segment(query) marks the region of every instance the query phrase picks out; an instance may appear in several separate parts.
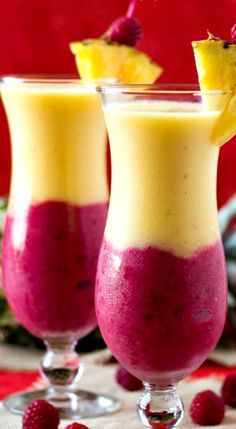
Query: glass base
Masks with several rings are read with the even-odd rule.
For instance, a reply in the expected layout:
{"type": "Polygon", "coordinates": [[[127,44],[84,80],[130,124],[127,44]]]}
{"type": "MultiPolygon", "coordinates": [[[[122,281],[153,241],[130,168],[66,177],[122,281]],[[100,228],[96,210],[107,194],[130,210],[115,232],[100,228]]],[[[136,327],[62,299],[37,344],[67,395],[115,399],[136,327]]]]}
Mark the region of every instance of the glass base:
{"type": "Polygon", "coordinates": [[[37,399],[44,399],[48,401],[58,409],[61,418],[70,419],[75,419],[90,418],[104,415],[112,413],[116,411],[120,408],[120,403],[114,398],[110,396],[93,393],[81,390],[72,390],[68,392],[63,392],[59,393],[49,389],[45,389],[41,390],[30,391],[23,393],[15,394],[7,397],[3,403],[7,410],[13,413],[22,415],[30,402],[37,399]]]}

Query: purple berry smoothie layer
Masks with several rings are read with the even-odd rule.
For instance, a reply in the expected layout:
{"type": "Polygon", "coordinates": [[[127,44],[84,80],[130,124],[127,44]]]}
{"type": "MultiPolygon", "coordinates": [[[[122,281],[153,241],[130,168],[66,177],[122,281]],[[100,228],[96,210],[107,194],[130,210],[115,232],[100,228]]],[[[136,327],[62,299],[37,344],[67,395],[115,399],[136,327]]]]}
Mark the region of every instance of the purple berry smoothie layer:
{"type": "Polygon", "coordinates": [[[7,299],[14,313],[20,321],[29,331],[37,336],[44,338],[54,335],[60,336],[70,333],[76,339],[88,334],[96,325],[94,306],[94,284],[98,255],[102,239],[107,213],[107,204],[98,204],[86,206],[78,206],[56,201],[52,201],[30,206],[22,217],[8,216],[6,224],[3,245],[3,284],[7,299]],[[14,238],[20,234],[23,236],[20,246],[15,247],[14,238]]]}
{"type": "Polygon", "coordinates": [[[139,248],[130,248],[122,251],[116,250],[110,243],[103,241],[98,266],[96,286],[96,309],[98,322],[105,341],[113,354],[127,370],[137,377],[147,382],[154,383],[170,383],[178,381],[186,377],[203,362],[214,348],[222,332],[225,320],[227,295],[225,261],[221,241],[210,247],[203,248],[190,258],[177,257],[170,253],[153,247],[139,248]]]}

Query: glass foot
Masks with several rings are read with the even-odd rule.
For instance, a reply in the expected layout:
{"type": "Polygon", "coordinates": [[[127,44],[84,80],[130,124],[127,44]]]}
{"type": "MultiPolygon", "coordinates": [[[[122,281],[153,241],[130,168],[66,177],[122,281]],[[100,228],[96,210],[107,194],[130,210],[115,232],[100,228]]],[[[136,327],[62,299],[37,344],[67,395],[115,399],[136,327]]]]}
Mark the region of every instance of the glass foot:
{"type": "Polygon", "coordinates": [[[70,419],[74,419],[89,418],[109,414],[117,411],[120,407],[120,403],[114,398],[110,396],[92,393],[81,390],[72,390],[68,392],[58,392],[48,389],[42,389],[44,390],[39,390],[16,394],[10,396],[5,399],[4,405],[7,410],[13,413],[22,415],[28,404],[34,400],[39,399],[45,399],[54,405],[59,411],[61,418],[70,419]]]}
{"type": "Polygon", "coordinates": [[[176,392],[176,389],[174,385],[164,386],[151,385],[144,382],[145,389],[144,393],[140,398],[137,405],[137,410],[139,417],[145,428],[166,429],[174,428],[180,423],[183,418],[184,414],[183,404],[180,398],[176,392]]]}

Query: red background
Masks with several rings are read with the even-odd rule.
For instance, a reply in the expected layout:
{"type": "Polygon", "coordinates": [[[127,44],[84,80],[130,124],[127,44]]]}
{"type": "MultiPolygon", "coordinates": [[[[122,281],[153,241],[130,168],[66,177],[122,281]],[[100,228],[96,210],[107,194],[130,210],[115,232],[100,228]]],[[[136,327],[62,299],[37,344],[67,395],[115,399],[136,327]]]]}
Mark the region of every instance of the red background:
{"type": "MultiPolygon", "coordinates": [[[[33,73],[72,73],[76,71],[73,58],[68,49],[68,43],[73,40],[100,36],[115,18],[126,13],[129,0],[9,0],[1,2],[0,25],[0,74],[33,73]]],[[[144,36],[138,47],[147,52],[164,67],[165,71],[159,81],[164,82],[177,82],[196,83],[197,81],[191,45],[191,40],[206,38],[208,28],[213,34],[229,40],[231,27],[236,21],[236,0],[137,0],[136,16],[140,19],[143,25],[144,36]]],[[[236,190],[236,170],[235,166],[236,152],[236,138],[221,149],[218,179],[218,201],[220,207],[236,190]]],[[[0,194],[6,194],[9,188],[10,170],[10,149],[8,131],[2,107],[0,105],[0,194]]]]}

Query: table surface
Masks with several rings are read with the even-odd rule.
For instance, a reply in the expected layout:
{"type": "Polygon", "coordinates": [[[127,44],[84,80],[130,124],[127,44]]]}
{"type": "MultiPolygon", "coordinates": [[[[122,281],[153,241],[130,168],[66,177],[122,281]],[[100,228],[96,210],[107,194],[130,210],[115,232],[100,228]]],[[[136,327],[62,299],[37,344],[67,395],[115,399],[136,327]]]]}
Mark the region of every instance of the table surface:
{"type": "MultiPolygon", "coordinates": [[[[106,358],[109,354],[107,350],[99,352],[93,353],[82,356],[82,360],[85,367],[84,375],[79,382],[79,387],[99,393],[110,394],[116,397],[121,402],[121,409],[117,412],[108,416],[91,419],[84,419],[83,423],[87,425],[90,429],[142,429],[142,424],[140,423],[135,411],[135,404],[141,392],[128,392],[122,389],[116,382],[114,377],[117,366],[116,364],[105,364],[106,358]]],[[[41,352],[18,347],[0,344],[0,394],[1,400],[8,393],[25,388],[38,388],[45,383],[37,372],[38,363],[42,356],[41,352]]],[[[179,384],[178,391],[183,400],[185,408],[185,415],[184,419],[178,427],[181,429],[192,429],[201,428],[192,423],[188,412],[190,403],[195,394],[200,391],[206,389],[211,389],[219,393],[223,378],[229,372],[236,371],[236,366],[232,366],[232,363],[236,364],[236,351],[230,354],[227,351],[225,359],[228,365],[220,366],[219,364],[205,365],[187,379],[179,384]]],[[[21,429],[21,417],[8,413],[0,402],[0,429],[21,429]]],[[[228,429],[236,429],[236,410],[227,407],[223,423],[219,426],[214,426],[214,428],[228,429]]],[[[70,421],[62,420],[59,428],[63,429],[70,421]]],[[[213,427],[204,426],[205,429],[213,427]]]]}

